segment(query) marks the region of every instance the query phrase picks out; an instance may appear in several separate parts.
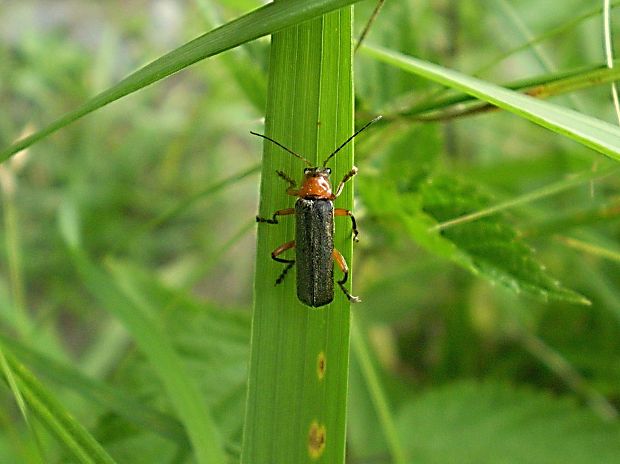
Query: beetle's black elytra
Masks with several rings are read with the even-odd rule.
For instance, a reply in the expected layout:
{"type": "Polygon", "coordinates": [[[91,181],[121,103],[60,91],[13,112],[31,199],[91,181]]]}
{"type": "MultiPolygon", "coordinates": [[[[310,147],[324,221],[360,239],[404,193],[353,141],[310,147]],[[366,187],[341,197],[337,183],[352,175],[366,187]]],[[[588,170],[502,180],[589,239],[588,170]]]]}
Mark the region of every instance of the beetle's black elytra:
{"type": "Polygon", "coordinates": [[[299,198],[295,203],[296,233],[297,296],[301,302],[313,307],[319,307],[330,303],[333,299],[333,259],[332,255],[334,248],[334,206],[332,200],[320,199],[316,200],[312,199],[299,198]]]}

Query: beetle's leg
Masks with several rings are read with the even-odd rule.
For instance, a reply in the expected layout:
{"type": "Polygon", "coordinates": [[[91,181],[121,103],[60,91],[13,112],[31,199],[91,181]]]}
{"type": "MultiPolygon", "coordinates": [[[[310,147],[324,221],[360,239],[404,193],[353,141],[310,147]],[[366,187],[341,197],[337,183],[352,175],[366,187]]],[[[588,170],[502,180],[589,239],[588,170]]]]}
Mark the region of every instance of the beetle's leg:
{"type": "Polygon", "coordinates": [[[343,256],[335,247],[332,253],[332,257],[344,274],[343,279],[338,281],[337,282],[344,293],[347,297],[352,303],[356,303],[361,302],[361,298],[351,295],[344,285],[347,281],[349,272],[347,264],[343,256]]]}
{"type": "Polygon", "coordinates": [[[262,218],[258,216],[256,216],[256,222],[262,222],[272,224],[278,224],[277,216],[279,216],[295,214],[295,209],[293,208],[286,208],[288,209],[284,209],[276,211],[273,215],[271,219],[266,218],[262,218]]]}
{"type": "Polygon", "coordinates": [[[357,227],[355,218],[350,210],[345,209],[341,208],[335,208],[334,211],[334,215],[337,216],[349,216],[351,219],[352,225],[353,239],[356,243],[357,242],[359,241],[358,236],[359,233],[357,227]]]}
{"type": "Polygon", "coordinates": [[[289,183],[289,188],[295,188],[296,186],[296,181],[293,179],[288,175],[282,171],[276,170],[277,175],[288,183],[289,183]]]}
{"type": "Polygon", "coordinates": [[[285,251],[294,247],[295,247],[295,241],[291,241],[284,244],[275,249],[271,254],[272,259],[278,262],[287,264],[286,266],[280,275],[276,280],[275,285],[280,284],[284,279],[287,273],[292,267],[295,263],[295,260],[290,260],[282,258],[278,258],[278,255],[282,254],[285,251]]]}
{"type": "Polygon", "coordinates": [[[344,184],[358,173],[358,171],[357,167],[353,166],[353,167],[343,178],[338,185],[334,194],[334,198],[339,196],[344,188],[344,184]]]}
{"type": "Polygon", "coordinates": [[[289,183],[289,187],[287,189],[287,194],[294,196],[298,196],[298,190],[296,189],[297,185],[295,180],[282,171],[276,171],[276,172],[278,176],[284,180],[288,183],[289,183]]]}

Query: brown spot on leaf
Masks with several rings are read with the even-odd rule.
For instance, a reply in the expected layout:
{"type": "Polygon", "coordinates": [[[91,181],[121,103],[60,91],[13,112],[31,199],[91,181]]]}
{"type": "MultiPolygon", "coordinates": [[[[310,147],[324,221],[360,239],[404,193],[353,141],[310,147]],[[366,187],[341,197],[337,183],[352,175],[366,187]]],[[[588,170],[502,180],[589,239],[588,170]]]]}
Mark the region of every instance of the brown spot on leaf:
{"type": "Polygon", "coordinates": [[[317,421],[313,421],[310,427],[308,438],[308,450],[309,454],[312,459],[318,459],[323,453],[325,448],[326,436],[326,429],[324,425],[320,425],[317,421]]]}
{"type": "Polygon", "coordinates": [[[318,355],[317,360],[317,375],[320,382],[325,377],[326,367],[326,358],[325,354],[322,350],[318,355]]]}

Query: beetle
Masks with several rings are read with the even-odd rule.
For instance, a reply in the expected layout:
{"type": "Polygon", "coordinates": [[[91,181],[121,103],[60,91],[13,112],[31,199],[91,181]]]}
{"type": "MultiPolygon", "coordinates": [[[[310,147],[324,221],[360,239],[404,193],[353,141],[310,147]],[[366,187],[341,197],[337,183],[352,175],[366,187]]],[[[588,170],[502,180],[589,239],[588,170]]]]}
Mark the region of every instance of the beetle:
{"type": "Polygon", "coordinates": [[[307,166],[304,170],[302,185],[298,189],[296,181],[282,171],[276,171],[277,175],[289,184],[286,191],[288,195],[298,197],[294,207],[276,211],[271,218],[255,217],[258,223],[278,224],[278,216],[296,215],[295,240],[282,244],[271,253],[272,259],[286,265],[281,274],[276,280],[275,285],[281,284],[289,270],[297,263],[297,297],[303,303],[311,307],[321,307],[333,301],[334,261],[345,275],[337,283],[347,298],[354,303],[362,301],[357,297],[352,295],[345,287],[349,271],[346,261],[342,255],[334,246],[334,216],[346,216],[351,217],[353,240],[358,242],[358,232],[355,218],[350,210],[335,207],[333,202],[341,193],[346,182],[359,172],[355,166],[344,176],[333,192],[330,180],[331,169],[326,166],[329,160],[333,157],[362,131],[382,117],[378,116],[356,132],[337,148],[326,158],[321,167],[314,166],[305,158],[267,136],[252,131],[251,134],[264,138],[305,162],[307,166]],[[292,248],[296,250],[295,259],[286,259],[279,256],[283,253],[292,248]]]}

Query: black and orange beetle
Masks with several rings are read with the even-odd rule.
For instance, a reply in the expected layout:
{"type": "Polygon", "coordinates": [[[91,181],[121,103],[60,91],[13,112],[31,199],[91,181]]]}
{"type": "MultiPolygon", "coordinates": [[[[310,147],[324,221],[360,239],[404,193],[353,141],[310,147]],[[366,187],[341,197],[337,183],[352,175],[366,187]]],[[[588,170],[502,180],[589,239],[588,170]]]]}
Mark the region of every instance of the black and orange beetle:
{"type": "Polygon", "coordinates": [[[332,170],[326,166],[329,160],[333,157],[357,135],[382,117],[378,116],[352,135],[326,158],[322,167],[315,167],[305,158],[267,136],[253,132],[250,133],[270,141],[306,163],[302,185],[298,189],[296,182],[281,170],[275,173],[289,184],[287,194],[298,197],[294,207],[276,211],[271,218],[256,217],[257,222],[272,224],[278,224],[278,216],[295,215],[296,221],[296,239],[277,247],[271,254],[273,260],[287,265],[276,281],[276,285],[281,283],[290,269],[297,263],[297,297],[303,303],[312,307],[320,307],[330,303],[334,297],[333,287],[334,275],[332,263],[336,262],[344,275],[338,284],[351,303],[361,301],[358,297],[351,295],[345,287],[348,277],[348,266],[343,256],[334,246],[334,216],[346,216],[351,217],[353,238],[356,242],[358,233],[355,219],[351,211],[340,208],[334,208],[334,201],[342,191],[345,183],[358,173],[357,168],[353,167],[343,178],[333,193],[329,178],[332,170]],[[296,259],[285,259],[278,256],[292,248],[296,248],[296,259]]]}

